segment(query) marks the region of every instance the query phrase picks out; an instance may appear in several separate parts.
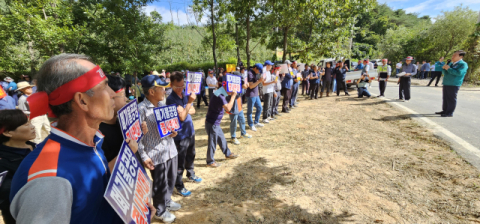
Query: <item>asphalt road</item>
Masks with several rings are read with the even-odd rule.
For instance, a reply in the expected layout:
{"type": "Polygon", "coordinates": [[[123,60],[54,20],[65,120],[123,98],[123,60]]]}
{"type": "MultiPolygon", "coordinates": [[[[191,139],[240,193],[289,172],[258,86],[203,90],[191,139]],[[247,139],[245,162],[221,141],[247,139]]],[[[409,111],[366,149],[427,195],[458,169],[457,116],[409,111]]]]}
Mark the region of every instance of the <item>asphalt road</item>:
{"type": "MultiPolygon", "coordinates": [[[[444,118],[434,113],[442,110],[442,87],[427,87],[424,85],[411,85],[411,100],[408,102],[397,101],[402,105],[420,114],[420,116],[426,117],[461,138],[475,147],[480,149],[480,88],[460,88],[457,100],[457,106],[453,117],[449,118],[444,118]]],[[[387,85],[385,94],[386,98],[395,100],[399,98],[398,84],[390,81],[387,85]]],[[[375,96],[379,94],[378,81],[373,81],[369,90],[375,96]]]]}

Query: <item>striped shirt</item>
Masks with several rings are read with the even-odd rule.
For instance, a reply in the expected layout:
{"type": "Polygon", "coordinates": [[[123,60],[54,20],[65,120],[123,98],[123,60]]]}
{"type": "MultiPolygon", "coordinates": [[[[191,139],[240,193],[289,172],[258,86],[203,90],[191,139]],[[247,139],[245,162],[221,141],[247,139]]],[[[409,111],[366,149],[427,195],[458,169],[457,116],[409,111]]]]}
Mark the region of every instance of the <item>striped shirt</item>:
{"type": "MultiPolygon", "coordinates": [[[[156,119],[154,113],[154,109],[155,107],[147,98],[138,105],[140,117],[142,121],[146,121],[149,130],[140,141],[138,150],[143,161],[144,161],[150,158],[155,166],[164,163],[178,155],[177,150],[173,138],[169,137],[160,138],[160,133],[159,135],[156,119]]],[[[161,100],[156,107],[161,107],[165,105],[161,100]]]]}

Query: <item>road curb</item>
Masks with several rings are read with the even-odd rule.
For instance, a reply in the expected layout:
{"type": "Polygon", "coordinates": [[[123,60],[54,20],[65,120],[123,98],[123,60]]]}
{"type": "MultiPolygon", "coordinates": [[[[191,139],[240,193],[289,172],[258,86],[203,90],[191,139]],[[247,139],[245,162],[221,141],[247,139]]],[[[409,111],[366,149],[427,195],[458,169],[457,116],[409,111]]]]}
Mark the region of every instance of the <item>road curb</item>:
{"type": "Polygon", "coordinates": [[[417,121],[432,132],[436,136],[450,143],[450,147],[465,160],[475,167],[480,171],[480,149],[472,145],[453,133],[431,120],[426,117],[423,117],[418,113],[398,103],[391,100],[384,100],[388,103],[411,114],[411,118],[417,121]]]}

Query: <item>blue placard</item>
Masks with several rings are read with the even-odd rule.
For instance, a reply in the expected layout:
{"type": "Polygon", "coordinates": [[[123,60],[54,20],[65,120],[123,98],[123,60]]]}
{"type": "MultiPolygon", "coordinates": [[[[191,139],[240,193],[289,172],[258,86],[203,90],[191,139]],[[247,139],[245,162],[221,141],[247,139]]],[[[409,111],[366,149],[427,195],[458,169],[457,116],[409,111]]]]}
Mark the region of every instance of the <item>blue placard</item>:
{"type": "Polygon", "coordinates": [[[165,137],[171,134],[173,130],[177,131],[181,130],[181,124],[178,113],[177,108],[175,105],[167,105],[169,106],[157,107],[159,108],[154,108],[154,113],[156,118],[158,130],[161,138],[165,137]]]}
{"type": "Polygon", "coordinates": [[[5,171],[1,173],[0,174],[0,188],[1,186],[2,185],[5,178],[8,172],[9,171],[5,171]]]}
{"type": "Polygon", "coordinates": [[[128,146],[128,145],[125,141],[121,148],[104,195],[105,198],[126,224],[149,224],[151,220],[150,221],[151,212],[146,203],[150,201],[151,197],[151,189],[152,183],[142,165],[136,158],[132,150],[128,146]]]}
{"type": "Polygon", "coordinates": [[[119,121],[124,139],[129,138],[136,141],[138,143],[143,136],[143,132],[142,132],[140,119],[138,111],[137,101],[136,100],[132,100],[131,102],[127,104],[123,107],[117,112],[119,121]]]}
{"type": "Polygon", "coordinates": [[[234,92],[241,93],[242,91],[242,84],[241,86],[242,77],[237,75],[232,75],[234,74],[227,73],[226,76],[227,81],[226,84],[227,89],[225,90],[228,92],[234,92]]]}
{"type": "Polygon", "coordinates": [[[190,95],[191,93],[200,94],[201,89],[202,73],[198,72],[189,72],[187,73],[186,86],[186,95],[190,95]]]}

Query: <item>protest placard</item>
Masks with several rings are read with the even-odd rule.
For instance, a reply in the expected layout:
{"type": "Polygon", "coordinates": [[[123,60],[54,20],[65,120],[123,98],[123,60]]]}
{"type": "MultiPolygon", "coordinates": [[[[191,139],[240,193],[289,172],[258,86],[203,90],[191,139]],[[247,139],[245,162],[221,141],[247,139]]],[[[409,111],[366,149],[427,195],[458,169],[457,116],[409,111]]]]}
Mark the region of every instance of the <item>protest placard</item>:
{"type": "Polygon", "coordinates": [[[305,69],[305,63],[298,63],[298,68],[297,66],[298,70],[297,68],[298,72],[303,72],[305,69]]]}
{"type": "Polygon", "coordinates": [[[1,173],[0,174],[0,188],[1,186],[2,185],[5,178],[8,172],[9,171],[5,171],[1,173]]]}
{"type": "Polygon", "coordinates": [[[280,74],[284,74],[289,72],[288,67],[288,65],[286,64],[282,64],[278,65],[280,66],[280,74]]]}
{"type": "Polygon", "coordinates": [[[132,100],[131,102],[127,104],[118,111],[118,117],[124,139],[129,138],[138,142],[140,141],[141,137],[143,137],[143,131],[142,133],[140,118],[138,112],[137,100],[132,100]]]}
{"type": "Polygon", "coordinates": [[[198,72],[189,72],[187,73],[186,88],[186,95],[190,95],[191,93],[200,94],[201,88],[200,90],[202,79],[202,73],[198,72]]]}
{"type": "Polygon", "coordinates": [[[168,106],[154,108],[154,113],[156,118],[158,130],[161,138],[165,137],[171,134],[173,130],[177,131],[181,130],[181,124],[178,113],[177,108],[175,105],[170,105],[168,106]]]}
{"type": "Polygon", "coordinates": [[[119,153],[111,176],[105,192],[104,197],[126,224],[149,224],[150,222],[151,211],[147,205],[151,198],[151,189],[152,183],[142,165],[136,158],[132,150],[128,146],[126,142],[124,142],[119,153]]]}
{"type": "Polygon", "coordinates": [[[242,81],[242,77],[237,75],[232,75],[234,74],[227,73],[226,76],[227,81],[226,85],[227,87],[226,91],[229,92],[234,92],[241,93],[242,91],[242,87],[241,83],[242,81]]]}

